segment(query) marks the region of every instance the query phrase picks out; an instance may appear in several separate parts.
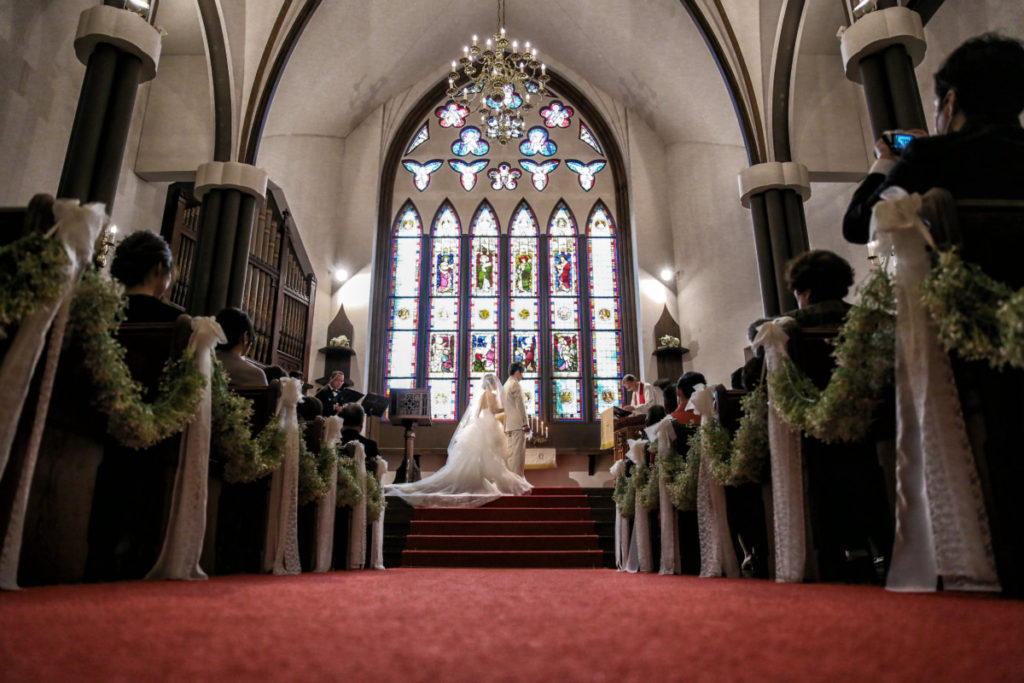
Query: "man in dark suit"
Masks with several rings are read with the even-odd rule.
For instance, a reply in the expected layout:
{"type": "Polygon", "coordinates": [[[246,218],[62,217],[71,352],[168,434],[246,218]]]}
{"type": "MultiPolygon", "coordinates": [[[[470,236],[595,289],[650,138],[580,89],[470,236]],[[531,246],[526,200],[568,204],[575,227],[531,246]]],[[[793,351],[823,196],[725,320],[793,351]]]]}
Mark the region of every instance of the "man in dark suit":
{"type": "Polygon", "coordinates": [[[340,414],[343,404],[338,401],[344,386],[345,376],[343,372],[339,370],[335,370],[331,374],[327,385],[316,394],[316,398],[322,403],[322,414],[326,417],[332,416],[340,414]]]}
{"type": "Polygon", "coordinates": [[[363,444],[368,472],[372,472],[374,468],[373,459],[379,456],[379,451],[377,442],[362,435],[365,413],[361,405],[354,403],[349,403],[342,407],[340,413],[343,423],[343,429],[341,435],[341,444],[356,440],[363,444]]]}
{"type": "Polygon", "coordinates": [[[877,160],[866,178],[854,194],[843,221],[843,234],[848,241],[862,244],[868,242],[872,208],[886,188],[898,186],[911,193],[923,193],[932,188],[945,188],[957,199],[1024,199],[1024,132],[1018,119],[1024,107],[1024,46],[1020,41],[986,33],[969,40],[952,52],[935,76],[936,136],[928,137],[926,131],[907,131],[917,136],[898,157],[882,138],[876,142],[877,160]]]}

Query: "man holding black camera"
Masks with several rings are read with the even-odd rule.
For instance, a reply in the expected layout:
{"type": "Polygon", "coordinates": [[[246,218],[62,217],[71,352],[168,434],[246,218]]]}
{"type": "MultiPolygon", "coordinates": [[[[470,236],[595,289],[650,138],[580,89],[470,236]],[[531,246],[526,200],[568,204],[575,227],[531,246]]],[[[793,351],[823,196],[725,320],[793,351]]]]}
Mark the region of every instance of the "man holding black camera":
{"type": "Polygon", "coordinates": [[[957,199],[1024,199],[1024,133],[1019,118],[1024,106],[1024,46],[1020,41],[992,34],[984,34],[967,41],[951,53],[935,76],[935,136],[930,138],[925,130],[889,131],[875,143],[877,159],[866,178],[854,194],[843,221],[843,233],[848,242],[864,244],[869,240],[871,210],[885,188],[898,186],[911,193],[923,193],[932,188],[945,188],[957,199]],[[908,135],[913,138],[902,150],[908,135]]]}

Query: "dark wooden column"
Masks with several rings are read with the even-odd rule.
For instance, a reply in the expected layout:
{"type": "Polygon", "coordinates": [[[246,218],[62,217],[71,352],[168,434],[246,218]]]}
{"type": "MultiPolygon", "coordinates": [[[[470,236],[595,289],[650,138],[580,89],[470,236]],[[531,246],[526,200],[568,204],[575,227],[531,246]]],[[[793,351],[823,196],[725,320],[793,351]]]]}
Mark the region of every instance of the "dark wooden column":
{"type": "Polygon", "coordinates": [[[104,202],[108,215],[112,210],[137,92],[139,84],[155,77],[162,39],[158,31],[134,12],[103,5],[82,12],[75,41],[76,55],[87,66],[57,193],[60,198],[76,198],[83,202],[104,202]]]}
{"type": "Polygon", "coordinates": [[[197,169],[194,195],[202,200],[199,219],[200,231],[187,310],[193,315],[213,315],[226,306],[241,306],[252,231],[256,215],[266,196],[267,172],[250,165],[234,162],[210,162],[197,169]]]}
{"type": "Polygon", "coordinates": [[[811,195],[807,168],[796,162],[768,162],[744,169],[739,175],[741,203],[751,211],[763,306],[764,316],[774,316],[797,307],[792,291],[786,288],[784,274],[786,262],[809,249],[803,202],[811,195]]]}
{"type": "Polygon", "coordinates": [[[894,129],[928,129],[914,68],[923,58],[926,48],[921,17],[915,12],[904,7],[889,7],[866,14],[843,32],[840,38],[842,54],[847,78],[863,85],[874,138],[878,139],[884,131],[894,129]]]}

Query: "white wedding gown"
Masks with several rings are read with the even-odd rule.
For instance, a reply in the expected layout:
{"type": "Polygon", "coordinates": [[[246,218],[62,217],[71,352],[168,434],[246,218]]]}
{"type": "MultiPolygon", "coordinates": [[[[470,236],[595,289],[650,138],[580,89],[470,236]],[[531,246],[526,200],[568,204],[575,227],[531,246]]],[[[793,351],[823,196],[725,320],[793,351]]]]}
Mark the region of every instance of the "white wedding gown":
{"type": "Polygon", "coordinates": [[[399,497],[415,507],[476,507],[506,495],[526,495],[533,487],[523,478],[506,467],[507,441],[501,424],[489,409],[477,407],[464,416],[449,445],[447,462],[443,467],[428,477],[416,482],[385,486],[386,495],[399,497]]]}

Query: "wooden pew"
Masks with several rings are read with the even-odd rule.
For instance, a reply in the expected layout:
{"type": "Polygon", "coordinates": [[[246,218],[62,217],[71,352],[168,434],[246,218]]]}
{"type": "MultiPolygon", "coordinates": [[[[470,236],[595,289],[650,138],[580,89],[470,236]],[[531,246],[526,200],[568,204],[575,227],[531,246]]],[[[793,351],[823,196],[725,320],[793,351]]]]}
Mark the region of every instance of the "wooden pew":
{"type": "MultiPolygon", "coordinates": [[[[315,565],[316,540],[316,521],[318,506],[318,500],[298,506],[298,535],[301,563],[304,571],[311,571],[315,565]]],[[[314,420],[304,423],[300,421],[300,430],[304,430],[303,435],[307,450],[314,455],[318,453],[323,443],[326,425],[325,418],[318,415],[314,420]]]]}

